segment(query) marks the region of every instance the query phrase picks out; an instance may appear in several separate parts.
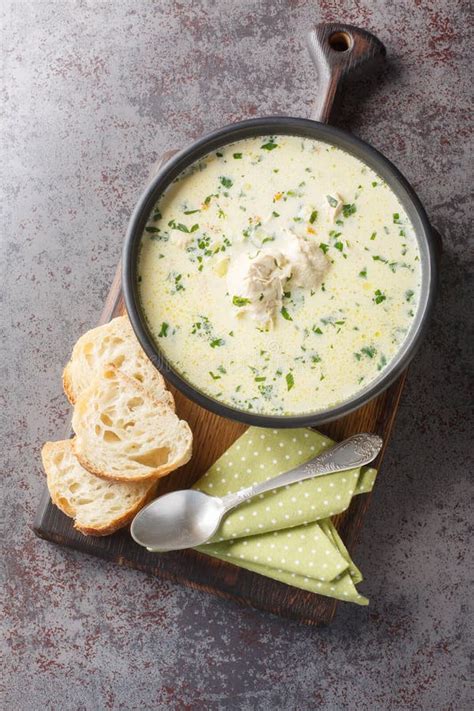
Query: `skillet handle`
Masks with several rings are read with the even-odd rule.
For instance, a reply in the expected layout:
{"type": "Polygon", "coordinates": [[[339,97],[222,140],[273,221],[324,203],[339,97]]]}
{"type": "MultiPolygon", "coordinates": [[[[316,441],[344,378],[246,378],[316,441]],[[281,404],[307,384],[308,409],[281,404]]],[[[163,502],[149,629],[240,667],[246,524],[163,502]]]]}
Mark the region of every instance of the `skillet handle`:
{"type": "Polygon", "coordinates": [[[386,53],[383,43],[371,33],[354,26],[338,23],[320,23],[308,34],[308,45],[311,57],[317,70],[320,84],[318,96],[311,111],[310,118],[327,124],[333,106],[337,91],[345,77],[358,70],[362,66],[384,57],[386,53]]]}

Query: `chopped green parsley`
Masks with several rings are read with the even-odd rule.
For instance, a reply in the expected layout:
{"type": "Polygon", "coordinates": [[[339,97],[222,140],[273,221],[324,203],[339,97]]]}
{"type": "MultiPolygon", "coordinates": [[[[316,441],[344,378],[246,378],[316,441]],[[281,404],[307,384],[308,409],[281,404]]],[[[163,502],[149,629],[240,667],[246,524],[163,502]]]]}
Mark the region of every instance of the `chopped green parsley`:
{"type": "Polygon", "coordinates": [[[228,188],[232,187],[233,183],[233,182],[230,178],[222,176],[219,178],[221,185],[226,188],[228,188]]]}
{"type": "Polygon", "coordinates": [[[356,212],[356,206],[353,202],[352,204],[344,204],[342,208],[342,211],[344,218],[347,218],[356,212]]]}
{"type": "Polygon", "coordinates": [[[232,302],[234,306],[241,307],[251,303],[250,299],[238,296],[233,296],[232,302]]]}
{"type": "Polygon", "coordinates": [[[269,141],[261,146],[261,149],[269,151],[273,150],[278,147],[278,146],[277,142],[276,144],[273,138],[272,137],[269,141]]]}
{"type": "Polygon", "coordinates": [[[199,224],[195,224],[190,228],[189,228],[185,225],[181,223],[176,223],[174,219],[173,219],[169,221],[168,226],[172,228],[188,234],[196,232],[199,228],[199,224]]]}

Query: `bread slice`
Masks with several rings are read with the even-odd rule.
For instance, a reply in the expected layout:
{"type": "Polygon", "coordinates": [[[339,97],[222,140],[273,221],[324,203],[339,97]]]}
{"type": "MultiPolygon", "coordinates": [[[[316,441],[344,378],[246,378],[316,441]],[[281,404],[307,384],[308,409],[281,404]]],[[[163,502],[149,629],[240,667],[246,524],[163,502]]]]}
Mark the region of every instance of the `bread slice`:
{"type": "Polygon", "coordinates": [[[68,516],[74,518],[74,527],[85,535],[101,536],[110,534],[129,523],[137,512],[144,506],[153,495],[156,487],[154,482],[144,482],[134,483],[105,481],[91,474],[80,465],[72,450],[72,440],[48,442],[42,448],[42,458],[47,477],[47,484],[53,503],[68,516]]]}
{"type": "Polygon", "coordinates": [[[83,390],[76,402],[72,420],[72,425],[76,436],[73,441],[74,454],[86,469],[100,477],[120,481],[143,481],[162,477],[190,460],[192,445],[192,434],[187,422],[180,420],[172,409],[153,397],[143,386],[114,366],[106,367],[87,389],[83,390]]]}
{"type": "Polygon", "coordinates": [[[174,408],[174,402],[173,397],[166,387],[163,377],[152,364],[142,349],[137,339],[127,316],[122,316],[114,319],[102,326],[92,329],[81,336],[74,347],[71,358],[63,373],[63,384],[64,390],[70,402],[74,404],[83,390],[89,386],[94,376],[101,372],[104,366],[112,364],[140,383],[150,391],[155,399],[165,403],[170,407],[174,408]]]}

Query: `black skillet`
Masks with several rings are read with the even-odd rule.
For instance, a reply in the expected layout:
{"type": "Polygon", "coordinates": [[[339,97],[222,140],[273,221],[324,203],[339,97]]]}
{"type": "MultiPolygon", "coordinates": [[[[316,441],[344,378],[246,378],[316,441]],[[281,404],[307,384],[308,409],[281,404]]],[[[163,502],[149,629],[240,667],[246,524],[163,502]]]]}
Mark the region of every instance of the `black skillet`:
{"type": "Polygon", "coordinates": [[[138,339],[151,361],[177,389],[206,409],[228,418],[263,427],[302,427],[320,424],[340,417],[358,408],[382,392],[401,374],[415,354],[425,332],[434,301],[437,282],[437,255],[439,247],[438,239],[414,190],[394,165],[373,147],[347,132],[327,124],[336,93],[343,79],[362,66],[385,55],[385,47],[374,35],[355,27],[341,24],[320,24],[309,36],[310,53],[317,69],[320,84],[318,97],[310,119],[281,116],[263,117],[235,123],[208,134],[177,154],[163,166],[144,192],[131,218],[124,247],[122,284],[127,311],[138,339]],[[155,204],[168,185],[186,168],[200,158],[226,144],[242,139],[270,135],[285,134],[313,138],[336,146],[364,162],[384,179],[399,199],[414,227],[422,262],[422,281],[418,311],[407,338],[398,354],[375,380],[349,400],[323,411],[295,416],[268,416],[233,408],[204,394],[183,378],[166,359],[151,336],[141,309],[137,286],[137,260],[142,234],[155,204]]]}

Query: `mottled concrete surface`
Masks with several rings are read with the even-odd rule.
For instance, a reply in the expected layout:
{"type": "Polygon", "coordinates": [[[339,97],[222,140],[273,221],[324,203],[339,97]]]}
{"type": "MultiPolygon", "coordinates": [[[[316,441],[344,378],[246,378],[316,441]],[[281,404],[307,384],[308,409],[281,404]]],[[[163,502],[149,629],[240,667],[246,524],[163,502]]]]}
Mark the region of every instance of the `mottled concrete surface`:
{"type": "Polygon", "coordinates": [[[10,710],[63,709],[377,709],[471,709],[468,681],[469,624],[468,561],[469,427],[467,327],[471,218],[468,141],[471,133],[468,3],[461,0],[387,0],[222,2],[3,0],[2,15],[3,121],[1,159],[4,216],[2,234],[2,441],[6,574],[3,708],[10,710]],[[96,321],[116,267],[127,220],[152,164],[163,150],[183,145],[207,130],[240,118],[275,113],[306,115],[318,86],[304,46],[304,35],[313,22],[340,18],[373,30],[388,45],[389,65],[378,79],[360,82],[347,97],[335,120],[383,150],[412,181],[444,238],[445,248],[440,299],[430,333],[412,367],[396,428],[355,558],[367,575],[363,589],[373,601],[368,609],[341,605],[333,626],[323,630],[307,628],[62,549],[35,538],[30,528],[44,481],[39,462],[40,443],[63,432],[68,410],[60,386],[60,371],[77,336],[96,321]]]}

